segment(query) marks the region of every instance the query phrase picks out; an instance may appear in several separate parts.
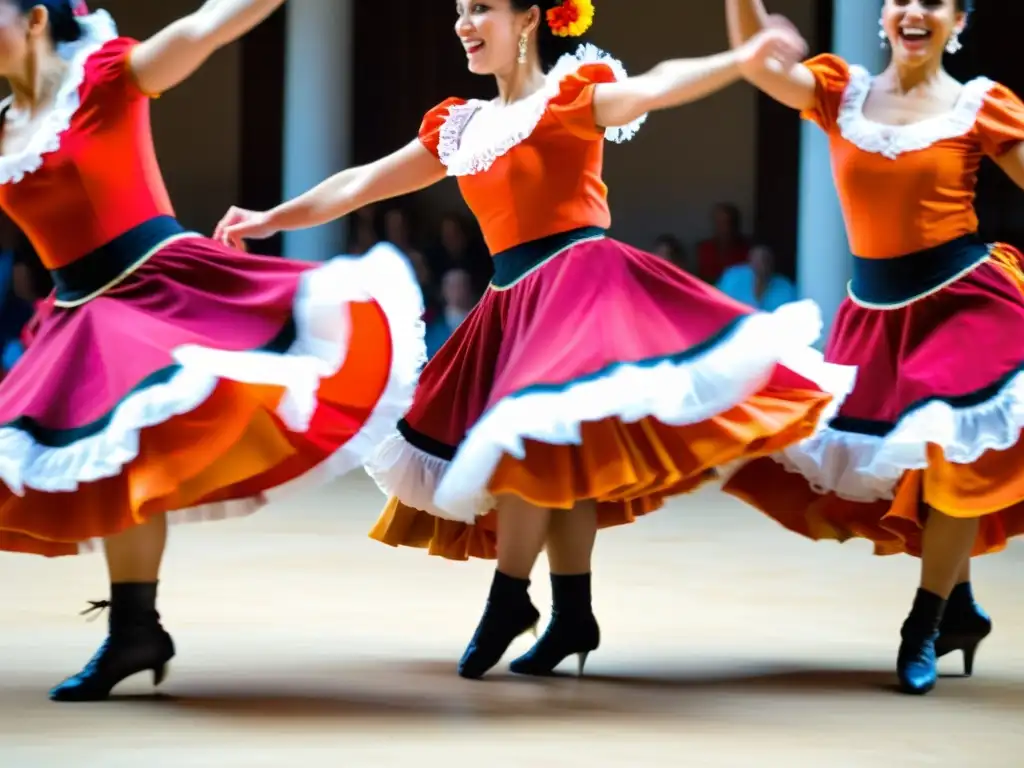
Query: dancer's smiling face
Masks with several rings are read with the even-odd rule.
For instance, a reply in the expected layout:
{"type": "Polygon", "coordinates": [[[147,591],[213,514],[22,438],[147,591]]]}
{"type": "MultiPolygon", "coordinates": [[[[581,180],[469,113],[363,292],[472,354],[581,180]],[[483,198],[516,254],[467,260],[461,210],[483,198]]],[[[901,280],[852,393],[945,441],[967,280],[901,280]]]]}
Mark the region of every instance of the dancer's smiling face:
{"type": "Polygon", "coordinates": [[[476,74],[491,75],[509,71],[518,64],[520,38],[526,33],[531,51],[535,56],[536,31],[540,18],[540,8],[532,5],[528,10],[517,10],[511,0],[487,0],[481,3],[470,0],[456,0],[457,19],[455,25],[455,31],[465,51],[470,71],[476,74]]]}
{"type": "Polygon", "coordinates": [[[946,43],[955,32],[962,32],[967,20],[967,15],[956,0],[886,0],[882,13],[882,24],[895,60],[918,63],[941,59],[946,43]]]}

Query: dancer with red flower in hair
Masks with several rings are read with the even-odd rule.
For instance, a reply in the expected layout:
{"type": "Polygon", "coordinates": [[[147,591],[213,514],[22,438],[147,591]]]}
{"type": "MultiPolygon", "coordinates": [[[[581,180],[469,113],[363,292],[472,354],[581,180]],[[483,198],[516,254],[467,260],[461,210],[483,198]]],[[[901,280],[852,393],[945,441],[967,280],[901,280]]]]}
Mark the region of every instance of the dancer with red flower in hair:
{"type": "Polygon", "coordinates": [[[110,608],[108,638],[84,669],[51,691],[57,701],[90,701],[105,698],[120,680],[146,670],[160,683],[175,647],[156,610],[156,591],[169,517],[195,521],[251,512],[291,481],[323,478],[360,466],[409,405],[423,354],[418,291],[399,255],[391,250],[320,264],[247,255],[185,230],[176,220],[158,167],[149,124],[149,98],[182,82],[220,47],[236,39],[279,7],[284,0],[212,0],[143,42],[119,36],[111,17],[65,0],[0,0],[0,70],[14,93],[0,108],[0,206],[26,235],[53,278],[56,290],[37,315],[31,344],[0,387],[0,549],[46,556],[73,555],[91,543],[102,542],[111,582],[110,598],[93,605],[110,608]]]}
{"type": "Polygon", "coordinates": [[[553,616],[542,639],[511,667],[518,674],[546,675],[571,654],[583,659],[599,645],[599,628],[591,608],[591,555],[598,528],[627,523],[660,507],[666,497],[695,489],[723,463],[772,451],[812,434],[851,383],[851,369],[826,367],[810,346],[820,332],[820,316],[814,303],[791,304],[772,314],[755,313],[658,258],[606,237],[611,218],[601,175],[605,138],[621,141],[631,138],[648,113],[697,100],[739,79],[739,62],[772,56],[791,61],[805,50],[798,34],[769,30],[736,52],[662,63],[646,74],[629,78],[618,61],[579,40],[595,14],[590,1],[540,2],[497,0],[484,4],[458,0],[456,27],[472,72],[496,77],[499,97],[491,101],[449,99],[427,112],[417,139],[384,160],[337,174],[313,190],[266,213],[231,209],[217,230],[227,242],[316,225],[385,198],[407,193],[453,175],[478,220],[493,257],[495,276],[485,296],[423,371],[414,405],[367,468],[391,499],[371,536],[385,544],[421,547],[447,559],[498,558],[488,605],[458,669],[462,677],[479,678],[498,662],[515,637],[536,625],[540,615],[528,596],[529,577],[543,547],[548,550],[554,599],[553,616]]]}

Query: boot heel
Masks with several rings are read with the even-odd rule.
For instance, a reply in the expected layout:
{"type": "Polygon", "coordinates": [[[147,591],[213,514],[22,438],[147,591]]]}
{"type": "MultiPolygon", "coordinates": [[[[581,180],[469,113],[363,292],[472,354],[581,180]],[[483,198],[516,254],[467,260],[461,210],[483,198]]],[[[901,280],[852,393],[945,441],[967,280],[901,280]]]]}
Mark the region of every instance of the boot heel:
{"type": "Polygon", "coordinates": [[[970,677],[973,675],[974,662],[976,653],[980,642],[980,640],[972,644],[964,646],[963,651],[964,677],[970,677]]]}
{"type": "Polygon", "coordinates": [[[974,599],[970,583],[965,581],[955,587],[950,596],[939,629],[940,633],[935,645],[937,658],[960,649],[964,655],[964,675],[970,677],[973,672],[974,659],[979,645],[992,631],[993,626],[991,618],[974,599]]]}
{"type": "Polygon", "coordinates": [[[584,673],[584,668],[589,655],[589,651],[577,654],[577,665],[578,669],[577,676],[582,678],[584,673]]]}
{"type": "Polygon", "coordinates": [[[169,672],[170,664],[166,663],[153,668],[152,672],[153,676],[153,683],[154,687],[158,687],[166,678],[169,672]]]}
{"type": "Polygon", "coordinates": [[[576,656],[578,675],[582,677],[585,664],[590,653],[598,649],[600,642],[600,631],[596,620],[592,614],[567,617],[563,615],[555,614],[546,631],[527,653],[511,662],[510,669],[513,673],[537,676],[552,676],[556,667],[571,656],[576,656]]]}

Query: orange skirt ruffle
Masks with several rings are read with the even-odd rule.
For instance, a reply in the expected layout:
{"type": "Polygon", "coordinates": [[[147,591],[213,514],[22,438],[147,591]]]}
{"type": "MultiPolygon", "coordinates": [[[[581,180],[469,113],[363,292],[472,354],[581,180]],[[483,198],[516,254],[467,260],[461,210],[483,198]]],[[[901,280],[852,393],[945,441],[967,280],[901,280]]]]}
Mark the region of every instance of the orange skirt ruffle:
{"type": "MultiPolygon", "coordinates": [[[[566,511],[582,500],[597,500],[598,527],[605,528],[628,523],[661,507],[667,497],[689,492],[715,477],[715,468],[736,460],[770,454],[811,434],[832,397],[819,391],[783,390],[760,393],[710,420],[674,428],[649,417],[630,424],[614,418],[581,424],[581,445],[553,445],[526,439],[524,459],[504,455],[486,487],[493,496],[515,495],[536,506],[566,511]]],[[[455,560],[496,558],[497,516],[493,510],[470,524],[440,518],[401,503],[392,496],[369,536],[384,544],[428,549],[429,554],[455,560]]]]}
{"type": "Polygon", "coordinates": [[[923,528],[929,508],[953,517],[981,519],[971,556],[984,555],[1004,550],[1009,538],[1024,534],[1024,442],[1004,451],[987,451],[973,464],[956,464],[946,461],[939,446],[929,445],[927,469],[907,471],[900,480],[893,499],[867,503],[841,499],[833,493],[817,494],[801,475],[789,472],[771,458],[760,458],[743,467],[726,484],[723,490],[760,510],[789,530],[811,539],[845,541],[856,537],[873,541],[875,555],[909,554],[916,557],[921,556],[923,528]]]}

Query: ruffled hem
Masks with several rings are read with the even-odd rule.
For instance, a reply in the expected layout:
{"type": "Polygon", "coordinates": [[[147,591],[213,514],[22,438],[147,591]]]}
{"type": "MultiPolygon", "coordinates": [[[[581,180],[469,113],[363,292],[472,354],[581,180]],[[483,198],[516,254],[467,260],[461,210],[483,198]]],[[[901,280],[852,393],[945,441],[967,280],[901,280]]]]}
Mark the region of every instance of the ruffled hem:
{"type": "MultiPolygon", "coordinates": [[[[75,114],[80,106],[80,89],[85,76],[85,65],[89,57],[118,34],[115,22],[106,10],[99,10],[86,16],[77,18],[83,33],[77,42],[60,44],[57,53],[68,63],[69,71],[54,100],[53,106],[26,146],[22,151],[0,157],[0,185],[19,182],[27,175],[33,173],[41,167],[44,156],[59,149],[62,135],[67,131],[75,114]]],[[[1,110],[10,104],[9,97],[0,104],[1,110]]]]}
{"type": "Polygon", "coordinates": [[[444,518],[445,514],[434,502],[434,494],[449,466],[449,461],[432,455],[412,445],[399,432],[393,431],[380,444],[364,468],[383,493],[401,500],[403,505],[426,512],[433,516],[444,518]]]}
{"type": "Polygon", "coordinates": [[[938,399],[905,415],[888,435],[881,437],[825,428],[805,441],[787,448],[771,457],[789,471],[803,476],[818,494],[833,494],[846,501],[867,502],[893,499],[899,482],[906,471],[926,468],[929,464],[928,445],[934,445],[941,449],[946,461],[955,464],[972,464],[988,451],[1005,451],[1018,443],[1024,425],[1024,372],[1014,376],[991,398],[974,406],[958,408],[938,399]]]}
{"type": "MultiPolygon", "coordinates": [[[[307,474],[274,489],[274,496],[301,483],[320,482],[347,472],[362,463],[380,441],[386,437],[412,400],[418,373],[425,360],[421,297],[399,252],[384,243],[360,258],[340,257],[302,275],[294,303],[296,339],[284,355],[262,352],[235,352],[195,346],[177,348],[173,354],[181,369],[167,382],[136,391],[118,403],[105,430],[64,446],[54,447],[37,444],[28,433],[11,426],[0,428],[0,477],[13,492],[23,496],[26,488],[49,492],[75,491],[79,485],[116,476],[138,456],[140,431],[196,409],[210,397],[220,379],[282,387],[285,393],[278,406],[278,415],[293,432],[304,432],[317,407],[320,381],[339,372],[344,361],[351,331],[346,305],[356,302],[376,301],[387,319],[392,338],[392,361],[387,384],[369,419],[352,439],[307,474]]],[[[205,519],[232,516],[239,505],[261,505],[272,499],[269,491],[264,500],[241,500],[212,505],[210,510],[182,510],[175,515],[183,519],[205,519]]]]}
{"type": "Polygon", "coordinates": [[[382,444],[366,469],[386,495],[399,497],[402,503],[441,518],[469,523],[492,509],[495,502],[487,486],[504,455],[524,459],[526,439],[554,445],[581,445],[583,424],[613,418],[628,424],[650,417],[670,427],[688,425],[707,420],[735,406],[759,392],[780,363],[809,380],[841,402],[853,387],[855,369],[824,363],[820,354],[809,348],[821,331],[820,313],[812,301],[790,304],[770,314],[760,313],[744,318],[729,335],[705,351],[680,361],[665,359],[618,365],[603,374],[555,388],[528,391],[504,398],[490,409],[469,432],[451,463],[425,453],[395,434],[382,444]]]}

